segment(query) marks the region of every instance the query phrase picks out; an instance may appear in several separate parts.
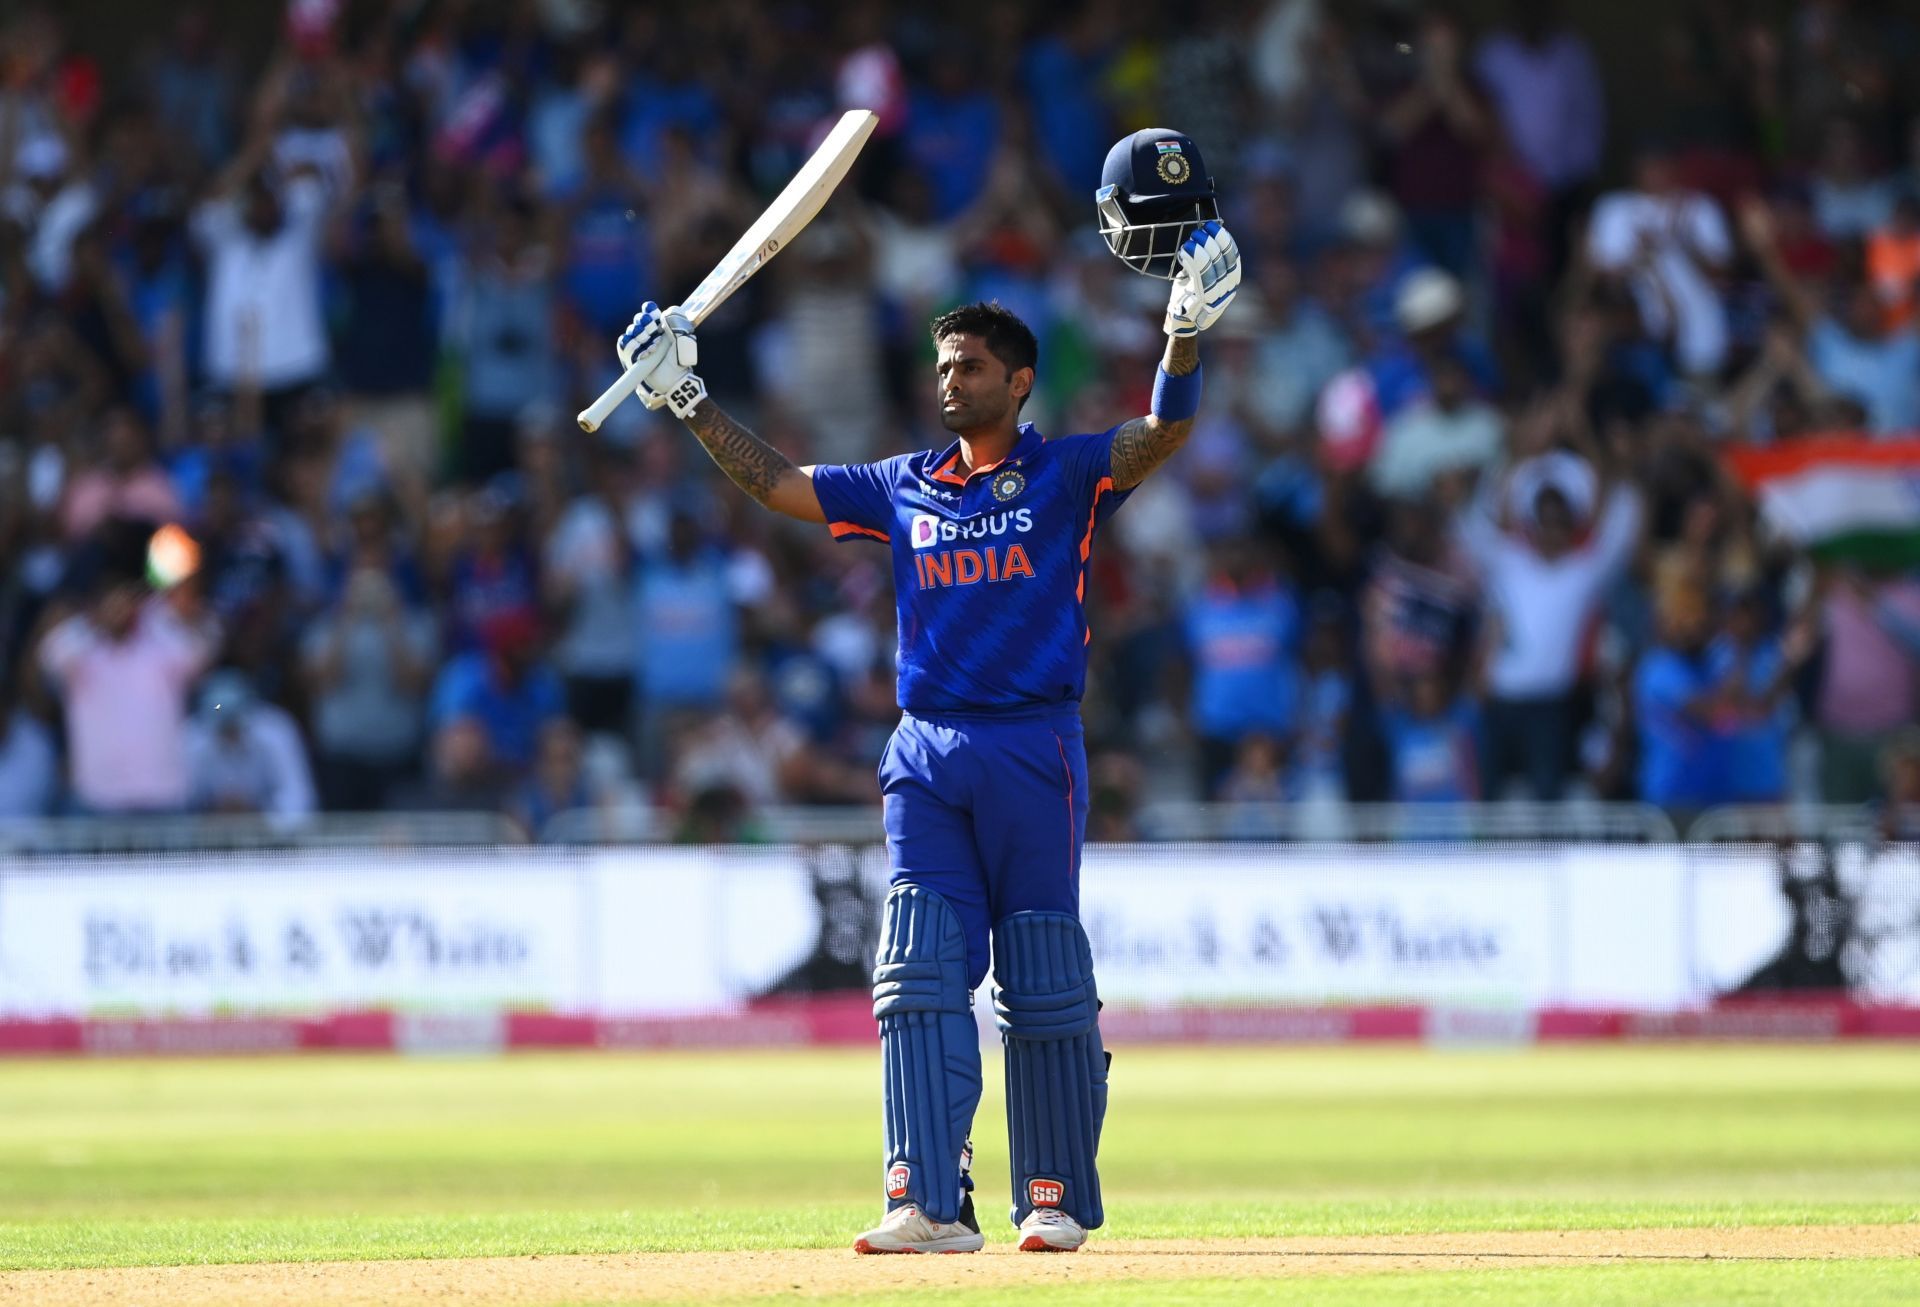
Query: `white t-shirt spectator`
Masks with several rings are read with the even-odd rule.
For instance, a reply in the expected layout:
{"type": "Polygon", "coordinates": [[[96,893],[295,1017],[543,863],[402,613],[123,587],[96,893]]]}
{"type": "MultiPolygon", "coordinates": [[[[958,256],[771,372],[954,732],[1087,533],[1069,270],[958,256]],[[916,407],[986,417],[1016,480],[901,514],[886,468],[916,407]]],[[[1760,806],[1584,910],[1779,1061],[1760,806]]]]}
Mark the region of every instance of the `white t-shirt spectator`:
{"type": "Polygon", "coordinates": [[[1493,698],[1523,700],[1555,697],[1569,693],[1578,678],[1583,647],[1592,621],[1607,590],[1629,562],[1640,528],[1642,510],[1637,492],[1617,486],[1603,504],[1599,522],[1584,543],[1555,559],[1544,558],[1524,539],[1501,530],[1478,502],[1462,516],[1458,533],[1463,549],[1478,569],[1489,606],[1499,624],[1500,640],[1487,667],[1488,688],[1493,698]]]}
{"type": "Polygon", "coordinates": [[[297,725],[289,714],[272,703],[250,703],[234,715],[233,723],[218,723],[199,718],[187,724],[185,742],[191,806],[200,811],[257,812],[285,824],[313,814],[317,804],[310,768],[297,725]]]}
{"type": "Polygon", "coordinates": [[[185,745],[187,691],[210,661],[215,643],[207,634],[184,623],[160,599],[147,604],[126,640],[112,642],[86,614],[69,618],[49,632],[39,651],[42,668],[57,682],[63,695],[73,797],[88,808],[100,812],[179,810],[189,798],[185,745]]]}
{"type": "Polygon", "coordinates": [[[1383,442],[1369,468],[1370,480],[1382,495],[1399,498],[1417,498],[1424,495],[1438,476],[1462,469],[1485,469],[1500,460],[1504,446],[1503,425],[1498,409],[1482,402],[1470,400],[1449,412],[1432,403],[1417,404],[1401,412],[1388,425],[1383,442]]]}
{"type": "Polygon", "coordinates": [[[330,354],[319,297],[319,245],[326,200],[324,187],[313,177],[293,178],[282,194],[283,222],[273,234],[261,238],[246,225],[240,199],[212,199],[195,210],[192,229],[207,259],[205,363],[208,377],[218,386],[232,388],[251,373],[264,390],[279,390],[317,380],[329,366],[330,354]]]}
{"type": "Polygon", "coordinates": [[[565,676],[613,678],[631,673],[634,622],[632,587],[620,537],[622,524],[601,498],[583,495],[569,505],[548,537],[544,562],[551,578],[560,583],[569,599],[565,628],[553,651],[554,663],[565,676]]]}
{"type": "Polygon", "coordinates": [[[1722,266],[1733,256],[1732,244],[1725,218],[1717,204],[1704,194],[1690,194],[1664,199],[1642,192],[1621,191],[1604,196],[1595,206],[1588,232],[1589,255],[1600,270],[1629,274],[1643,322],[1657,336],[1672,336],[1677,359],[1687,374],[1714,373],[1725,360],[1730,339],[1726,306],[1696,258],[1722,266]],[[1642,241],[1653,241],[1651,270],[1636,267],[1642,241]]]}

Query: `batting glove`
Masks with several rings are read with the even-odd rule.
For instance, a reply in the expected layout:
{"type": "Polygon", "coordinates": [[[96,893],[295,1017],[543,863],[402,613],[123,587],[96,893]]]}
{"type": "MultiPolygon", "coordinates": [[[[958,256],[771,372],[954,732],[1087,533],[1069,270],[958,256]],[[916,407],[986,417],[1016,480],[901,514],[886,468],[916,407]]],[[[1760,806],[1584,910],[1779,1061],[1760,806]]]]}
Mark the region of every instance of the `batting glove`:
{"type": "Polygon", "coordinates": [[[617,341],[617,351],[624,368],[643,368],[635,394],[650,411],[667,407],[678,417],[685,419],[707,394],[703,381],[691,371],[698,358],[697,340],[691,319],[676,306],[663,310],[654,301],[647,301],[617,341]]]}
{"type": "Polygon", "coordinates": [[[1242,279],[1242,265],[1235,240],[1217,220],[1199,224],[1182,244],[1176,255],[1179,267],[1174,276],[1164,328],[1168,336],[1185,337],[1204,331],[1220,318],[1237,293],[1242,279]]]}

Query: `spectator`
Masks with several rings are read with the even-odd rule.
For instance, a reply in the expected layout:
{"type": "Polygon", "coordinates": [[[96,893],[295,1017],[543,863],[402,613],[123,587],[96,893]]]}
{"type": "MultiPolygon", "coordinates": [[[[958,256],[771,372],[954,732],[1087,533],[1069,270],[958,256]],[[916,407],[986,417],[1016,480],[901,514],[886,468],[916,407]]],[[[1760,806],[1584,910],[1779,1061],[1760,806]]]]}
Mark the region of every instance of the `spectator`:
{"type": "Polygon", "coordinates": [[[508,776],[522,775],[533,762],[538,731],[547,721],[564,713],[564,693],[557,677],[539,657],[540,633],[535,618],[519,611],[497,614],[480,630],[480,647],[460,655],[444,666],[433,688],[430,717],[437,732],[457,721],[476,720],[484,731],[490,764],[508,776]]]}
{"type": "Polygon", "coordinates": [[[1920,719],[1920,698],[1916,698],[1916,670],[1920,668],[1920,583],[1911,578],[1844,567],[1828,575],[1818,613],[1823,642],[1813,695],[1813,714],[1821,745],[1820,788],[1826,803],[1864,803],[1878,791],[1880,754],[1896,732],[1920,719]]]}
{"type": "Polygon", "coordinates": [[[1858,403],[1871,430],[1882,434],[1920,429],[1920,330],[1911,323],[1889,330],[1879,296],[1870,282],[1858,281],[1840,287],[1838,314],[1823,312],[1815,298],[1787,267],[1778,248],[1772,216],[1764,205],[1755,201],[1741,210],[1742,230],[1766,278],[1800,334],[1808,358],[1825,388],[1858,403]]]}
{"type": "Polygon", "coordinates": [[[1288,773],[1288,798],[1307,803],[1343,800],[1347,797],[1344,756],[1349,717],[1354,700],[1354,677],[1348,651],[1345,624],[1347,617],[1338,601],[1327,602],[1330,596],[1315,600],[1304,644],[1299,720],[1288,773]]]}
{"type": "Polygon", "coordinates": [[[1207,586],[1189,602],[1183,619],[1191,668],[1191,720],[1198,742],[1202,792],[1213,795],[1232,766],[1244,738],[1255,733],[1284,739],[1293,728],[1299,694],[1292,658],[1301,633],[1298,606],[1291,588],[1262,563],[1248,540],[1234,539],[1217,546],[1207,586]]]}
{"type": "Polygon", "coordinates": [[[68,541],[78,541],[92,534],[105,519],[116,517],[160,525],[181,520],[184,514],[178,495],[154,455],[149,432],[139,416],[130,408],[115,408],[106,414],[101,435],[101,461],[76,473],[68,483],[60,515],[68,541]]]}
{"type": "Polygon", "coordinates": [[[1789,745],[1796,714],[1792,694],[1794,679],[1812,651],[1811,626],[1797,626],[1785,640],[1766,633],[1766,595],[1753,587],[1735,596],[1724,619],[1722,633],[1707,650],[1708,674],[1716,685],[1724,685],[1732,711],[1726,738],[1726,773],[1721,798],[1728,802],[1748,804],[1784,802],[1789,792],[1789,745]]]}
{"type": "Polygon", "coordinates": [[[1634,678],[1633,713],[1638,728],[1639,794],[1645,800],[1686,818],[1724,798],[1727,693],[1707,652],[1713,635],[1711,609],[1704,589],[1690,580],[1674,584],[1659,600],[1660,642],[1643,657],[1634,678]]]}
{"type": "Polygon", "coordinates": [[[1586,202],[1587,190],[1600,169],[1606,132],[1606,106],[1597,68],[1589,43],[1560,22],[1560,6],[1551,0],[1511,0],[1511,24],[1484,37],[1475,54],[1474,67],[1519,158],[1550,194],[1545,224],[1556,249],[1548,268],[1554,277],[1566,266],[1566,235],[1586,202]]]}
{"type": "Polygon", "coordinates": [[[521,783],[509,801],[508,811],[530,840],[539,838],[551,819],[559,813],[588,808],[593,800],[583,766],[583,740],[579,727],[565,718],[556,718],[541,725],[536,760],[529,776],[521,783]]]}
{"type": "Polygon", "coordinates": [[[320,301],[320,244],[329,198],[312,165],[295,167],[279,184],[266,165],[271,140],[258,126],[250,142],[222,171],[192,216],[192,229],[207,265],[204,362],[209,381],[226,393],[256,387],[262,394],[268,429],[276,433],[282,412],[304,389],[323,379],[332,361],[320,301]]]}
{"type": "Polygon", "coordinates": [[[1426,13],[1412,48],[1414,72],[1380,107],[1377,128],[1384,141],[1389,189],[1407,217],[1411,238],[1427,260],[1459,278],[1472,277],[1479,263],[1477,213],[1483,157],[1495,125],[1464,61],[1464,48],[1458,24],[1442,12],[1426,13]]]}
{"type": "Polygon", "coordinates": [[[387,796],[413,770],[420,746],[426,694],[438,645],[430,615],[407,606],[388,572],[365,564],[350,574],[340,603],[309,628],[302,650],[307,692],[311,703],[322,793],[328,810],[363,811],[381,809],[387,796]]]}
{"type": "Polygon", "coordinates": [[[1413,675],[1404,691],[1384,704],[1379,718],[1389,753],[1394,801],[1404,803],[1464,803],[1481,798],[1478,760],[1482,751],[1480,713],[1470,697],[1452,690],[1444,673],[1434,670],[1413,675]]]}
{"type": "Polygon", "coordinates": [[[200,712],[186,725],[185,748],[190,808],[199,812],[263,814],[275,827],[293,828],[316,810],[317,802],[305,748],[293,718],[280,707],[259,698],[245,677],[229,670],[211,674],[200,688],[200,712]]]}
{"type": "Polygon", "coordinates": [[[801,732],[774,710],[764,682],[754,674],[735,673],[728,684],[726,710],[691,724],[684,734],[673,769],[674,786],[682,793],[692,797],[721,788],[738,794],[751,809],[805,796],[814,759],[801,732]]]}
{"type": "Polygon", "coordinates": [[[14,694],[14,676],[0,682],[0,820],[46,817],[53,813],[58,797],[58,754],[51,730],[14,694]]]}
{"type": "Polygon", "coordinates": [[[499,205],[491,218],[486,247],[465,267],[459,297],[451,311],[447,341],[460,357],[463,378],[464,427],[453,460],[455,477],[468,484],[480,483],[511,466],[519,416],[531,403],[553,400],[556,378],[552,328],[556,303],[549,254],[537,231],[536,212],[525,198],[515,197],[499,205]]]}
{"type": "Polygon", "coordinates": [[[1624,279],[1633,290],[1648,333],[1667,344],[1682,373],[1711,379],[1725,363],[1730,345],[1728,317],[1716,285],[1734,251],[1725,219],[1713,198],[1685,186],[1669,147],[1649,143],[1636,153],[1633,187],[1604,195],[1595,206],[1587,234],[1587,254],[1597,270],[1624,279]]]}
{"type": "MultiPolygon", "coordinates": [[[[1384,496],[1409,499],[1424,497],[1443,481],[1469,490],[1477,475],[1497,463],[1505,450],[1504,423],[1498,410],[1474,395],[1472,376],[1458,359],[1446,355],[1435,360],[1429,371],[1431,390],[1429,399],[1406,407],[1387,424],[1384,438],[1368,469],[1374,488],[1384,496]]],[[[1442,502],[1463,502],[1465,494],[1456,491],[1441,494],[1442,502]]]]}
{"type": "Polygon", "coordinates": [[[71,800],[83,812],[105,814],[181,811],[189,800],[185,734],[188,692],[217,649],[217,630],[197,616],[189,581],[163,597],[145,600],[140,585],[122,581],[104,585],[89,608],[67,618],[49,630],[39,648],[39,666],[57,688],[64,707],[71,800]]]}
{"type": "Polygon", "coordinates": [[[1633,488],[1609,481],[1596,489],[1591,468],[1570,456],[1556,453],[1520,464],[1502,489],[1509,507],[1492,509],[1484,500],[1461,519],[1459,540],[1479,571],[1491,619],[1486,669],[1490,753],[1485,777],[1489,793],[1497,795],[1509,777],[1522,777],[1535,799],[1558,800],[1574,760],[1577,685],[1582,675],[1586,643],[1608,588],[1623,574],[1640,535],[1641,501],[1633,488]],[[1581,539],[1587,508],[1598,499],[1590,537],[1581,539]]]}
{"type": "Polygon", "coordinates": [[[1897,332],[1913,323],[1916,309],[1916,296],[1920,291],[1920,195],[1903,191],[1894,202],[1889,220],[1871,233],[1866,242],[1866,271],[1881,301],[1884,330],[1897,332]]]}
{"type": "Polygon", "coordinates": [[[643,561],[636,574],[634,637],[637,679],[647,712],[653,714],[715,707],[721,702],[738,646],[738,619],[729,593],[725,559],[701,539],[698,524],[684,513],[672,518],[667,549],[660,555],[643,561]]]}
{"type": "Polygon", "coordinates": [[[493,750],[486,725],[475,717],[454,717],[441,723],[431,738],[430,759],[424,780],[400,785],[389,807],[402,812],[454,812],[499,813],[506,795],[504,771],[493,750]]]}
{"type": "Polygon", "coordinates": [[[571,501],[546,539],[542,568],[542,590],[545,603],[563,625],[553,653],[555,665],[565,681],[569,715],[583,730],[626,737],[633,728],[634,703],[632,550],[625,531],[624,502],[632,476],[631,455],[602,442],[591,449],[589,489],[571,501]]]}

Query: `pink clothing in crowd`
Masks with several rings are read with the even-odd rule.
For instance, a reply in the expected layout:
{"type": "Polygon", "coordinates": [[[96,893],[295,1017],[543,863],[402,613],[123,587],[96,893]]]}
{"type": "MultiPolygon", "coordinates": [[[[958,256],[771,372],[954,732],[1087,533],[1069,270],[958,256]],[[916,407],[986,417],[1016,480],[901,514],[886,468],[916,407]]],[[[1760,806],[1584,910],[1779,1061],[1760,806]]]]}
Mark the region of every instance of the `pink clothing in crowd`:
{"type": "Polygon", "coordinates": [[[64,703],[73,796],[87,808],[102,812],[182,809],[189,796],[185,741],[187,692],[209,663],[216,645],[205,633],[186,624],[161,600],[149,602],[124,641],[112,641],[86,614],[69,618],[50,631],[39,651],[42,667],[57,682],[64,703]]]}
{"type": "Polygon", "coordinates": [[[178,521],[184,512],[170,481],[158,466],[148,465],[123,478],[98,468],[81,473],[72,482],[61,510],[62,529],[69,540],[79,540],[90,534],[100,523],[113,515],[164,524],[178,521]]]}
{"type": "MultiPolygon", "coordinates": [[[[1849,735],[1873,734],[1912,724],[1916,719],[1915,664],[1877,618],[1872,603],[1848,587],[1836,587],[1825,602],[1826,653],[1818,700],[1818,723],[1823,729],[1849,735]]],[[[1920,584],[1902,581],[1879,590],[1877,602],[1910,622],[1920,623],[1920,584]]]]}

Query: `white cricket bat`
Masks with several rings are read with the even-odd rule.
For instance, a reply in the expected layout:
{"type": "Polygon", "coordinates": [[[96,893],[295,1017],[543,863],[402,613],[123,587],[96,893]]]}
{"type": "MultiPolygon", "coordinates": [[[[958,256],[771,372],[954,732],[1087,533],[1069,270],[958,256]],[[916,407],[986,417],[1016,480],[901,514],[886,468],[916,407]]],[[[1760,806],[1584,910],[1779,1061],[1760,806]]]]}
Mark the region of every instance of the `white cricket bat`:
{"type": "MultiPolygon", "coordinates": [[[[799,234],[818,213],[852,165],[879,119],[869,110],[848,110],[795,177],[680,306],[696,327],[799,234]]],[[[581,429],[595,432],[613,410],[637,389],[642,371],[631,367],[576,418],[581,429]]]]}

